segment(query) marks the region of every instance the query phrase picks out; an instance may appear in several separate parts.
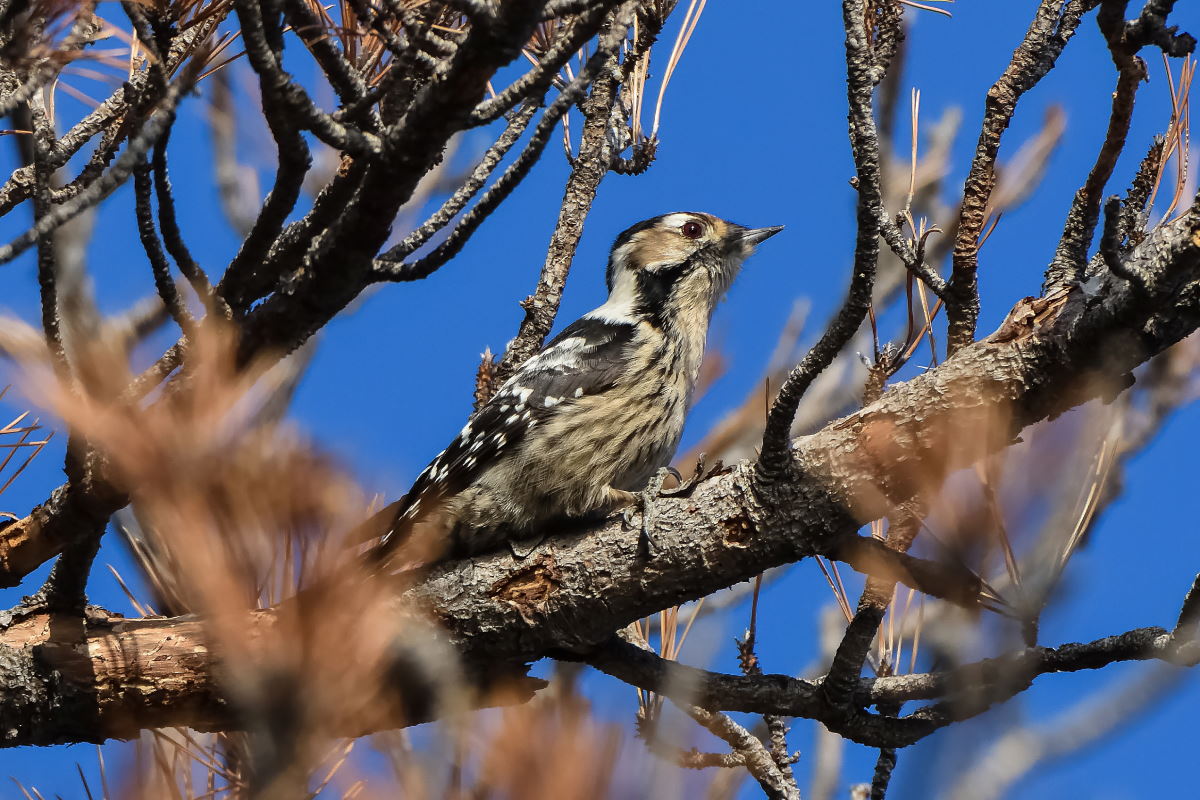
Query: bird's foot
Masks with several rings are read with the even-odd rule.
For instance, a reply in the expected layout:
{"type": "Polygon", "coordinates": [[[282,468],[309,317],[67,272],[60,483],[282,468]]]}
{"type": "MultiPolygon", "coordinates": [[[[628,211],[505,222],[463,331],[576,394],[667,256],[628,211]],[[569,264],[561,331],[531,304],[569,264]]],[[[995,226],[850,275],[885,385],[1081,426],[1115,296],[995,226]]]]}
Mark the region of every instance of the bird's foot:
{"type": "Polygon", "coordinates": [[[632,501],[621,514],[627,528],[634,528],[633,515],[640,513],[641,517],[640,531],[643,544],[649,557],[653,558],[657,556],[659,548],[653,537],[657,517],[655,503],[659,497],[676,495],[677,490],[664,490],[663,486],[668,476],[674,476],[683,485],[682,479],[679,473],[671,467],[663,467],[652,477],[644,490],[631,496],[632,501]]]}
{"type": "Polygon", "coordinates": [[[668,497],[686,497],[690,495],[701,481],[721,471],[724,467],[722,460],[717,460],[711,468],[706,470],[706,455],[702,452],[699,456],[692,476],[683,480],[677,471],[671,470],[679,482],[677,486],[667,489],[660,489],[659,496],[668,497]]]}

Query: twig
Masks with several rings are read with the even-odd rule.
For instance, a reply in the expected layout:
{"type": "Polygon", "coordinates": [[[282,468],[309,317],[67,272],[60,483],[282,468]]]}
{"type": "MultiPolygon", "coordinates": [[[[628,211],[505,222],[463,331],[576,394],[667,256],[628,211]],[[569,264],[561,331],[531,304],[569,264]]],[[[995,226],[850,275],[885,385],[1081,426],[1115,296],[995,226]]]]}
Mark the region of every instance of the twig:
{"type": "Polygon", "coordinates": [[[6,264],[31,247],[42,236],[107,197],[126,181],[139,161],[154,144],[166,126],[180,97],[184,92],[184,83],[174,83],[155,113],[145,124],[108,172],[68,202],[60,205],[39,219],[34,226],[0,248],[0,264],[6,264]]]}
{"type": "Polygon", "coordinates": [[[30,70],[27,78],[16,90],[0,98],[0,117],[7,116],[21,106],[31,101],[36,93],[50,81],[63,64],[69,63],[67,59],[60,56],[77,50],[90,43],[91,38],[99,31],[94,16],[97,0],[86,0],[79,4],[75,11],[75,18],[71,29],[64,38],[55,55],[60,57],[46,57],[30,70]]]}
{"type": "Polygon", "coordinates": [[[1161,136],[1156,136],[1152,141],[1126,193],[1120,226],[1122,233],[1127,240],[1127,248],[1133,248],[1145,239],[1147,225],[1148,205],[1156,184],[1156,178],[1163,162],[1166,140],[1161,136]]]}
{"type": "Polygon", "coordinates": [[[245,319],[238,357],[239,364],[267,353],[276,359],[300,345],[372,283],[383,278],[371,271],[377,255],[389,236],[396,211],[411,198],[420,181],[441,158],[447,141],[457,132],[483,92],[488,77],[507,61],[515,43],[528,41],[539,4],[522,2],[502,5],[496,22],[468,26],[452,57],[437,70],[437,89],[416,91],[403,114],[386,128],[381,141],[387,141],[387,152],[380,157],[370,156],[358,190],[338,212],[321,224],[322,235],[308,240],[303,256],[288,266],[288,293],[273,292],[245,319]]]}
{"type": "Polygon", "coordinates": [[[341,50],[334,45],[327,33],[325,24],[313,11],[308,0],[286,0],[286,13],[290,19],[292,28],[305,44],[338,96],[340,105],[345,106],[360,100],[367,93],[367,86],[362,77],[347,59],[341,50]]]}
{"type": "Polygon", "coordinates": [[[402,241],[380,256],[380,260],[400,261],[425,244],[434,235],[457,216],[483,186],[512,146],[522,137],[539,106],[530,100],[510,120],[505,130],[489,148],[471,174],[444,204],[420,226],[407,235],[402,241]]]}
{"type": "Polygon", "coordinates": [[[544,21],[571,14],[577,14],[585,11],[600,0],[548,0],[545,5],[540,18],[544,21]]]}
{"type": "Polygon", "coordinates": [[[127,386],[118,399],[118,403],[131,403],[142,399],[169,377],[172,372],[180,367],[189,343],[187,336],[182,336],[176,343],[169,348],[149,367],[140,374],[127,386]]]}
{"type": "MultiPolygon", "coordinates": [[[[618,94],[619,74],[616,68],[616,48],[609,48],[607,62],[601,65],[590,95],[583,104],[585,121],[579,152],[567,182],[559,213],[535,291],[521,303],[525,313],[516,335],[507,348],[498,366],[495,385],[499,386],[540,349],[554,322],[565,282],[588,214],[600,183],[609,171],[616,153],[611,138],[612,118],[619,112],[623,115],[618,94]]],[[[608,41],[624,40],[638,6],[638,2],[626,2],[618,9],[605,32],[608,41]]]]}
{"type": "MultiPolygon", "coordinates": [[[[186,335],[194,331],[194,321],[179,292],[158,235],[151,206],[152,181],[150,165],[143,154],[134,170],[135,213],[140,239],[151,266],[156,289],[171,317],[186,335]]],[[[157,88],[164,91],[168,86],[170,77],[165,68],[164,58],[160,45],[167,34],[160,24],[157,30],[151,24],[143,7],[128,0],[123,0],[122,5],[142,45],[149,54],[149,71],[157,88]]],[[[163,144],[170,134],[174,121],[173,113],[155,145],[155,159],[161,161],[163,144]]]]}
{"type": "Polygon", "coordinates": [[[39,237],[51,231],[102,200],[123,183],[152,146],[172,119],[175,107],[183,93],[190,87],[191,79],[186,76],[171,86],[155,113],[145,122],[140,131],[113,165],[102,177],[89,185],[70,201],[57,206],[41,218],[29,229],[6,245],[0,246],[0,264],[8,263],[33,245],[39,237]]]}
{"type": "MultiPolygon", "coordinates": [[[[71,370],[63,340],[58,294],[59,267],[52,227],[37,235],[37,276],[40,293],[42,327],[55,372],[64,388],[70,386],[71,370]]],[[[35,228],[52,214],[51,185],[53,170],[47,162],[47,153],[54,141],[53,123],[48,117],[40,102],[33,102],[29,107],[34,133],[32,139],[35,176],[34,205],[35,228]]]]}
{"type": "Polygon", "coordinates": [[[1126,24],[1124,16],[1129,0],[1103,0],[1096,20],[1104,36],[1118,74],[1106,135],[1099,153],[1083,187],[1077,192],[1068,215],[1064,231],[1053,260],[1046,272],[1043,288],[1045,292],[1080,281],[1087,261],[1087,251],[1099,219],[1102,194],[1124,148],[1130,127],[1137,90],[1141,83],[1148,78],[1145,63],[1136,55],[1147,40],[1129,35],[1130,26],[1126,24]]]}
{"type": "Polygon", "coordinates": [[[1142,277],[1125,268],[1121,255],[1121,247],[1123,238],[1122,223],[1126,220],[1121,211],[1122,205],[1121,198],[1114,194],[1104,204],[1104,220],[1099,251],[1104,264],[1113,274],[1126,280],[1138,291],[1145,292],[1146,288],[1142,277]]]}
{"type": "Polygon", "coordinates": [[[1196,44],[1195,38],[1187,33],[1178,33],[1175,26],[1167,26],[1166,21],[1177,0],[1147,0],[1137,19],[1126,25],[1128,39],[1139,46],[1152,44],[1162,50],[1165,55],[1172,57],[1183,57],[1193,52],[1196,44]]]}
{"type": "MultiPolygon", "coordinates": [[[[159,225],[165,245],[180,271],[188,281],[206,306],[211,306],[215,301],[224,307],[224,302],[215,297],[212,285],[204,271],[194,259],[186,245],[177,221],[175,204],[168,172],[166,151],[170,133],[169,128],[156,144],[153,153],[152,164],[158,209],[159,225]]],[[[222,309],[222,317],[228,311],[227,307],[222,309]]]]}
{"type": "Polygon", "coordinates": [[[134,170],[135,212],[140,239],[151,266],[156,289],[170,315],[185,333],[191,333],[194,328],[194,321],[171,274],[171,270],[154,225],[154,217],[151,207],[152,180],[149,165],[144,159],[134,170]]]}
{"type": "Polygon", "coordinates": [[[310,151],[302,136],[284,112],[283,90],[290,81],[279,69],[269,46],[261,9],[253,2],[237,2],[236,7],[251,64],[258,74],[264,110],[268,125],[277,146],[278,167],[274,185],[250,231],[218,286],[218,292],[235,312],[242,312],[255,297],[278,278],[262,269],[262,263],[270,247],[299,198],[304,178],[312,163],[310,151]]]}
{"type": "MultiPolygon", "coordinates": [[[[881,748],[876,763],[870,789],[870,800],[885,800],[886,793],[892,774],[897,762],[897,748],[881,748]]],[[[898,713],[898,709],[890,713],[893,715],[898,713]]]]}
{"type": "MultiPolygon", "coordinates": [[[[842,737],[817,724],[813,732],[816,740],[805,755],[811,766],[812,776],[807,795],[809,800],[834,800],[835,796],[840,797],[840,779],[846,742],[842,737]]],[[[844,622],[841,610],[836,604],[823,608],[818,617],[819,650],[816,656],[816,664],[828,664],[844,630],[844,622]]]]}
{"type": "Polygon", "coordinates": [[[358,192],[367,169],[366,160],[344,158],[342,166],[316,197],[312,207],[302,219],[288,225],[272,244],[264,265],[257,272],[257,279],[245,290],[248,301],[257,300],[273,288],[273,284],[296,266],[316,235],[341,213],[358,192]]]}
{"type": "Polygon", "coordinates": [[[609,9],[617,5],[620,0],[603,0],[587,8],[573,20],[569,29],[559,36],[550,48],[540,56],[535,67],[519,78],[493,98],[482,103],[471,112],[467,123],[468,127],[483,125],[496,119],[523,100],[531,100],[542,96],[550,86],[558,72],[583,45],[597,33],[603,17],[609,9]]]}
{"type": "Polygon", "coordinates": [[[1198,574],[1184,599],[1172,635],[1173,640],[1179,645],[1197,639],[1195,627],[1200,620],[1200,574],[1198,574]]]}
{"type": "Polygon", "coordinates": [[[411,281],[425,278],[459,252],[476,229],[522,180],[539,158],[561,118],[583,94],[587,86],[601,71],[619,47],[624,38],[624,30],[609,32],[595,52],[576,77],[547,108],[536,126],[525,148],[517,158],[461,219],[447,238],[429,254],[411,263],[396,263],[384,258],[375,260],[373,270],[375,280],[398,281],[411,281]]]}
{"type": "MultiPolygon", "coordinates": [[[[105,101],[81,120],[68,132],[59,138],[48,158],[48,163],[55,169],[62,167],[96,134],[106,130],[112,133],[99,148],[80,177],[83,181],[77,180],[68,185],[80,184],[76,194],[103,174],[103,169],[109,162],[127,133],[128,126],[112,123],[130,119],[131,109],[142,108],[149,101],[148,94],[151,73],[147,70],[136,73],[123,87],[119,88],[105,101]]],[[[167,55],[167,71],[174,72],[183,61],[205,42],[225,17],[229,6],[217,6],[217,11],[184,31],[173,42],[167,55]]],[[[0,214],[6,213],[28,197],[33,184],[33,173],[32,166],[15,170],[9,180],[0,187],[0,214]]],[[[70,198],[56,195],[56,203],[70,198]]]]}
{"type": "MultiPolygon", "coordinates": [[[[762,720],[767,730],[770,755],[781,774],[788,782],[795,783],[795,777],[792,765],[798,758],[788,753],[787,740],[788,726],[782,717],[775,715],[765,715],[762,720]]],[[[755,578],[749,625],[744,636],[736,642],[739,664],[744,675],[759,675],[763,673],[755,648],[757,636],[757,613],[761,586],[763,579],[761,574],[755,578]]],[[[701,476],[703,469],[697,468],[697,477],[701,476]]]]}
{"type": "Polygon", "coordinates": [[[281,114],[310,131],[330,147],[361,156],[377,155],[382,151],[378,137],[355,126],[339,122],[316,106],[306,91],[284,71],[270,39],[279,37],[278,31],[267,28],[265,12],[277,12],[274,2],[254,3],[247,0],[238,0],[234,4],[239,20],[248,60],[259,77],[263,92],[264,109],[269,122],[281,114]],[[276,106],[273,110],[266,107],[268,96],[276,106]]]}
{"type": "Polygon", "coordinates": [[[939,299],[945,299],[946,289],[946,281],[928,264],[923,256],[923,240],[920,250],[909,245],[897,223],[889,217],[885,209],[881,206],[879,212],[879,220],[880,234],[894,254],[901,260],[907,270],[917,276],[939,299]]]}
{"type": "Polygon", "coordinates": [[[746,768],[772,800],[800,800],[800,794],[793,778],[789,780],[776,765],[766,747],[758,738],[724,714],[693,706],[682,706],[684,712],[715,735],[730,745],[733,750],[741,755],[746,768]]]}
{"type": "Polygon", "coordinates": [[[857,177],[856,243],[853,270],[846,300],[819,340],[785,380],[770,411],[764,433],[761,453],[756,468],[756,481],[768,483],[780,478],[789,464],[789,436],[793,420],[801,399],[814,379],[828,366],[860,327],[870,305],[879,252],[878,237],[882,198],[878,141],[872,109],[873,88],[877,82],[874,54],[865,21],[865,0],[843,0],[851,142],[857,177]]]}
{"type": "Polygon", "coordinates": [[[654,755],[684,769],[731,768],[744,767],[747,761],[742,753],[735,751],[718,753],[714,752],[702,752],[694,748],[685,750],[662,741],[661,737],[653,736],[644,739],[648,751],[654,755]]]}
{"type": "Polygon", "coordinates": [[[952,354],[973,340],[979,312],[977,272],[979,242],[987,217],[989,202],[996,184],[995,164],[1003,133],[1007,129],[1022,95],[1038,83],[1054,66],[1059,55],[1077,28],[1083,13],[1096,5],[1099,0],[1070,0],[1065,5],[1059,0],[1041,0],[1033,21],[1005,70],[989,91],[977,147],[965,185],[952,261],[953,267],[947,295],[947,350],[952,354]]]}
{"type": "MultiPolygon", "coordinates": [[[[715,673],[669,661],[626,642],[613,640],[585,658],[592,666],[629,684],[711,710],[806,717],[822,722],[828,728],[851,740],[873,747],[905,747],[949,724],[974,717],[1025,690],[1040,675],[1102,668],[1114,663],[1145,660],[1180,661],[1167,631],[1161,628],[1142,628],[1081,644],[1067,644],[1056,647],[1036,647],[934,673],[859,679],[853,687],[853,703],[862,706],[946,698],[943,702],[923,706],[902,718],[863,712],[848,715],[824,702],[824,682],[778,675],[748,676],[715,673]]],[[[1200,648],[1193,643],[1184,650],[1188,665],[1200,661],[1200,648]]]]}
{"type": "Polygon", "coordinates": [[[208,115],[209,131],[212,142],[214,175],[222,211],[232,227],[243,239],[253,229],[259,205],[257,175],[253,168],[238,161],[236,129],[237,121],[228,70],[220,70],[211,77],[210,105],[208,115]]]}
{"type": "MultiPolygon", "coordinates": [[[[837,648],[822,687],[822,699],[834,712],[853,716],[854,684],[860,677],[871,645],[894,594],[895,581],[872,577],[867,580],[856,613],[837,648]]],[[[922,526],[926,511],[924,503],[917,499],[896,510],[889,524],[886,547],[899,554],[905,554],[922,526]]],[[[881,746],[870,790],[871,800],[884,800],[897,757],[895,748],[881,746]]],[[[880,715],[886,718],[898,718],[901,707],[899,702],[876,703],[880,715]]],[[[877,673],[894,672],[894,665],[884,662],[876,667],[877,673]]]]}

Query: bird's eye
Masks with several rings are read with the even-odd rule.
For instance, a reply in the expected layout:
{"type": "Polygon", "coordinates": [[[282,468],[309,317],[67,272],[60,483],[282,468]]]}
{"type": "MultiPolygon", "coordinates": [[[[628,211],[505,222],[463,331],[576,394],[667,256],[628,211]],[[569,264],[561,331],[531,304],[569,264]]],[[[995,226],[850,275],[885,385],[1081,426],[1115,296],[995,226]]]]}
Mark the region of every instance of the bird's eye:
{"type": "Polygon", "coordinates": [[[698,239],[704,233],[704,228],[702,224],[695,221],[688,221],[681,228],[681,232],[683,236],[689,239],[698,239]]]}

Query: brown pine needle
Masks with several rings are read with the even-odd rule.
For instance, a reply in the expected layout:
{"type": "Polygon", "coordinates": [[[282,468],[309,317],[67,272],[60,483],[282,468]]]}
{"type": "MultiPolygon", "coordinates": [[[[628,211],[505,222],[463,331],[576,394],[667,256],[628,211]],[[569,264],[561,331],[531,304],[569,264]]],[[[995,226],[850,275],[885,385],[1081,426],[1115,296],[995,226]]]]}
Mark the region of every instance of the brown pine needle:
{"type": "MultiPolygon", "coordinates": [[[[901,4],[921,10],[925,10],[948,17],[952,17],[951,12],[947,10],[913,0],[899,0],[901,4]]],[[[953,2],[953,0],[929,0],[929,2],[953,2]]]]}
{"type": "Polygon", "coordinates": [[[904,208],[904,213],[908,219],[910,227],[912,227],[912,219],[910,211],[915,194],[918,162],[918,134],[920,103],[920,90],[914,87],[911,91],[910,101],[911,139],[909,186],[904,208]]]}
{"type": "Polygon", "coordinates": [[[1172,107],[1171,116],[1166,132],[1163,156],[1159,164],[1149,204],[1152,208],[1169,161],[1173,155],[1175,159],[1175,185],[1172,201],[1162,216],[1160,223],[1170,220],[1172,214],[1179,204],[1186,191],[1190,142],[1190,90],[1196,63],[1194,59],[1185,59],[1181,66],[1180,76],[1177,83],[1169,62],[1164,53],[1163,60],[1172,107]]]}
{"type": "Polygon", "coordinates": [[[110,564],[106,565],[122,591],[126,596],[131,605],[140,616],[145,617],[152,616],[152,609],[141,604],[115,567],[110,564]]]}
{"type": "Polygon", "coordinates": [[[101,102],[95,99],[78,89],[66,83],[62,83],[58,85],[62,90],[75,99],[93,108],[100,108],[101,102]]]}
{"type": "MultiPolygon", "coordinates": [[[[834,577],[830,570],[830,566],[822,556],[816,556],[816,561],[819,567],[827,581],[834,595],[837,602],[845,617],[847,622],[851,621],[853,617],[845,590],[839,575],[835,581],[834,577]]],[[[832,565],[835,572],[836,570],[836,565],[832,565]]]]}
{"type": "Polygon", "coordinates": [[[657,138],[661,117],[661,112],[666,89],[676,68],[705,8],[707,0],[691,0],[685,13],[681,27],[673,46],[658,94],[650,137],[652,139],[657,138]]]}
{"type": "Polygon", "coordinates": [[[54,434],[51,434],[34,448],[22,463],[0,488],[0,494],[7,490],[17,478],[40,452],[51,439],[54,434]]]}
{"type": "Polygon", "coordinates": [[[1091,479],[1088,484],[1075,525],[1063,549],[1058,566],[1060,573],[1078,547],[1096,512],[1117,452],[1120,448],[1120,423],[1118,422],[1113,432],[1102,444],[1094,460],[1091,472],[1091,479]]]}
{"type": "Polygon", "coordinates": [[[981,235],[977,242],[976,249],[978,250],[982,248],[995,230],[999,222],[1003,216],[1003,212],[999,212],[992,218],[990,224],[981,235]]]}

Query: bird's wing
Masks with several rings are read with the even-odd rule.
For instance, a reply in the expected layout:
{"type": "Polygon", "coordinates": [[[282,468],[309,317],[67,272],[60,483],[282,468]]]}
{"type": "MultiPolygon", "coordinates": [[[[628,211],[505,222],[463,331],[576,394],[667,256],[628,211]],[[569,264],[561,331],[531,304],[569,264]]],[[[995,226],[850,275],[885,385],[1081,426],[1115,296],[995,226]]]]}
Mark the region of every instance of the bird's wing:
{"type": "MultiPolygon", "coordinates": [[[[537,355],[525,363],[468,422],[446,449],[435,458],[418,477],[404,498],[385,510],[397,523],[429,513],[446,497],[452,496],[469,486],[489,464],[519,445],[531,429],[567,408],[579,398],[604,392],[614,385],[626,367],[625,349],[631,345],[635,332],[635,324],[585,317],[569,325],[537,355]]],[[[394,525],[382,538],[385,545],[398,526],[394,525]]]]}

